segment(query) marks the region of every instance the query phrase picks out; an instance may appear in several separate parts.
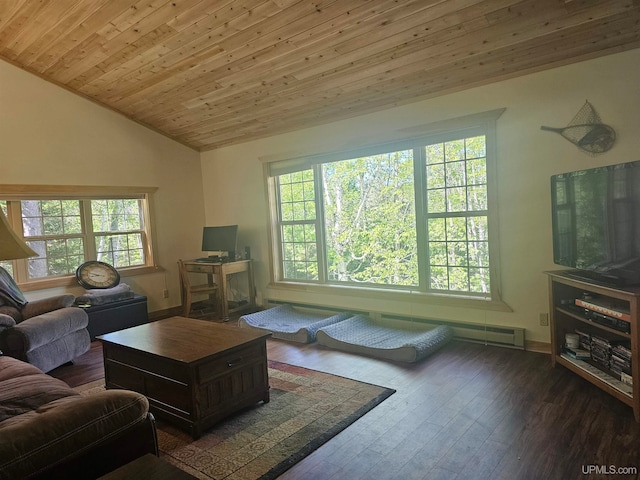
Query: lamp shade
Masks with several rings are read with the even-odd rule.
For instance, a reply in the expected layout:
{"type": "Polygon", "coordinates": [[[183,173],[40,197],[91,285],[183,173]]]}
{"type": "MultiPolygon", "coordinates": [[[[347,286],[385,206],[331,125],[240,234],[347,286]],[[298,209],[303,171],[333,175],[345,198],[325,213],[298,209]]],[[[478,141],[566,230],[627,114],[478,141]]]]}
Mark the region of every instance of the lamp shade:
{"type": "Polygon", "coordinates": [[[9,223],[2,210],[0,208],[0,260],[9,260],[26,258],[35,256],[39,255],[35,252],[19,238],[9,224],[9,223]]]}

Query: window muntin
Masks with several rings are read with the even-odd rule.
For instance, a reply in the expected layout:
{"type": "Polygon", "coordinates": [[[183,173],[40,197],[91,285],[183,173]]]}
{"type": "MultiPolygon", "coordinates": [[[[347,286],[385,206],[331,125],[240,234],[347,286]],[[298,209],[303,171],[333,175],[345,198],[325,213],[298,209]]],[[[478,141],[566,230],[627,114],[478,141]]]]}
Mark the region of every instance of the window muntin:
{"type": "Polygon", "coordinates": [[[23,237],[28,246],[38,253],[38,257],[33,257],[28,260],[28,278],[33,279],[72,274],[75,270],[84,260],[84,239],[81,222],[79,200],[59,200],[22,200],[20,203],[23,237]]]}
{"type": "MultiPolygon", "coordinates": [[[[313,176],[316,199],[314,213],[318,216],[309,223],[315,234],[308,243],[313,245],[313,257],[300,253],[308,271],[318,272],[317,276],[289,275],[282,257],[275,256],[275,281],[296,281],[347,286],[385,287],[402,290],[490,299],[496,283],[492,275],[498,268],[490,261],[491,251],[489,229],[491,224],[490,203],[495,201],[495,195],[490,193],[489,186],[494,167],[488,167],[492,156],[493,126],[488,124],[440,135],[432,140],[399,142],[390,148],[369,148],[366,155],[349,157],[336,154],[279,162],[269,165],[274,187],[271,191],[280,195],[280,185],[285,178],[299,171],[308,171],[313,176]],[[401,192],[402,201],[395,204],[398,188],[379,193],[393,183],[393,177],[387,175],[387,182],[376,182],[375,176],[391,170],[389,161],[393,158],[405,160],[414,170],[411,175],[409,167],[398,180],[406,181],[406,191],[401,192]],[[335,223],[339,213],[338,202],[342,202],[343,223],[335,223]],[[350,215],[344,215],[344,202],[360,206],[350,208],[350,215]],[[393,242],[400,239],[405,243],[393,242]]],[[[279,216],[278,228],[273,230],[279,251],[283,250],[282,200],[276,196],[274,205],[279,216]]]]}
{"type": "Polygon", "coordinates": [[[482,135],[429,144],[424,148],[426,165],[426,211],[429,266],[429,289],[475,293],[486,293],[490,291],[487,170],[486,159],[486,137],[482,135]]]}
{"type": "Polygon", "coordinates": [[[95,248],[98,260],[112,264],[117,268],[141,265],[145,265],[144,232],[144,213],[142,201],[138,199],[109,199],[105,200],[91,200],[91,211],[93,231],[95,235],[95,248]]]}
{"type": "Polygon", "coordinates": [[[314,173],[312,169],[301,171],[278,176],[280,234],[281,242],[282,274],[285,279],[318,281],[317,231],[316,224],[315,191],[314,173]]]}

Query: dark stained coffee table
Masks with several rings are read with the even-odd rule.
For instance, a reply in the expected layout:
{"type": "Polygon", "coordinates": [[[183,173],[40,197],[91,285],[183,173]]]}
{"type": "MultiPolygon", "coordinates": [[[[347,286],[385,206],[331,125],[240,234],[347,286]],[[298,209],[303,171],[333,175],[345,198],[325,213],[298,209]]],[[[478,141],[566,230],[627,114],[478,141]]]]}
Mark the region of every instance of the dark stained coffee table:
{"type": "Polygon", "coordinates": [[[149,400],[151,411],[157,416],[187,430],[194,438],[198,438],[205,430],[236,411],[261,401],[269,403],[269,389],[266,350],[266,338],[271,335],[207,321],[180,317],[165,319],[96,337],[102,342],[104,359],[106,387],[128,389],[144,394],[149,400]]]}

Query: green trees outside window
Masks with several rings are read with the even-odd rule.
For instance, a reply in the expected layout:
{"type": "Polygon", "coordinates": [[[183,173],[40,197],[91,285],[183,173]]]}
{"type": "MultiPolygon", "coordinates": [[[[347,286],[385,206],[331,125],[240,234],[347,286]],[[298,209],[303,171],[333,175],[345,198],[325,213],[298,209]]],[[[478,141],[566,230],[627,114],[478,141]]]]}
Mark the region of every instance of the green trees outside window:
{"type": "Polygon", "coordinates": [[[486,152],[486,136],[475,136],[425,146],[426,172],[426,211],[429,266],[429,289],[481,293],[490,292],[489,260],[488,207],[486,152]]]}
{"type": "Polygon", "coordinates": [[[314,178],[312,170],[306,170],[280,176],[279,183],[281,256],[284,274],[286,278],[303,280],[318,280],[318,267],[314,178]]]}
{"type": "Polygon", "coordinates": [[[79,200],[22,200],[21,205],[23,236],[27,244],[39,255],[28,260],[28,278],[40,278],[74,273],[76,268],[84,261],[84,235],[83,235],[79,200]]]}
{"type": "Polygon", "coordinates": [[[77,198],[55,199],[35,199],[3,200],[0,204],[6,213],[10,209],[14,219],[19,217],[22,228],[22,238],[39,255],[28,259],[1,263],[12,273],[17,262],[26,262],[26,266],[15,272],[22,276],[21,282],[32,280],[73,275],[78,266],[88,260],[97,260],[107,262],[118,268],[140,266],[144,266],[150,261],[147,257],[149,237],[145,220],[145,198],[113,198],[103,199],[77,198]]]}
{"type": "Polygon", "coordinates": [[[412,142],[405,147],[343,159],[332,157],[304,161],[274,166],[272,178],[277,222],[277,280],[349,286],[365,286],[490,297],[491,290],[490,231],[490,171],[488,167],[487,136],[481,129],[479,134],[442,137],[438,141],[412,142]]]}
{"type": "Polygon", "coordinates": [[[145,264],[144,244],[143,213],[141,201],[136,199],[117,199],[113,200],[91,200],[91,206],[93,230],[95,237],[95,247],[98,260],[113,264],[116,268],[145,264]]]}
{"type": "Polygon", "coordinates": [[[418,285],[418,272],[413,164],[412,150],[406,150],[334,162],[324,164],[321,169],[324,207],[324,230],[326,234],[326,244],[328,275],[330,281],[383,285],[418,285]]]}

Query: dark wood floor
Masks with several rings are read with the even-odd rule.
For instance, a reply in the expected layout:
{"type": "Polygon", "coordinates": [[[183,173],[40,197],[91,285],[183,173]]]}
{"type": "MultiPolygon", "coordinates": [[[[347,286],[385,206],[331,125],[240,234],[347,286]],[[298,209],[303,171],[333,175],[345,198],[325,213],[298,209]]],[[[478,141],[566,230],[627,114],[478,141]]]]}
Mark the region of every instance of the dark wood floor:
{"type": "MultiPolygon", "coordinates": [[[[268,358],[396,389],[395,394],[281,476],[280,479],[399,479],[505,479],[531,479],[640,478],[640,424],[635,423],[631,409],[562,367],[551,369],[549,355],[454,341],[444,349],[419,364],[409,365],[378,360],[334,351],[315,345],[300,345],[269,339],[268,358]],[[631,475],[612,474],[613,469],[631,469],[631,475]]],[[[100,343],[94,342],[90,351],[78,359],[74,365],[61,367],[50,373],[73,386],[101,378],[103,374],[100,343]]]]}

